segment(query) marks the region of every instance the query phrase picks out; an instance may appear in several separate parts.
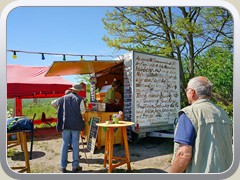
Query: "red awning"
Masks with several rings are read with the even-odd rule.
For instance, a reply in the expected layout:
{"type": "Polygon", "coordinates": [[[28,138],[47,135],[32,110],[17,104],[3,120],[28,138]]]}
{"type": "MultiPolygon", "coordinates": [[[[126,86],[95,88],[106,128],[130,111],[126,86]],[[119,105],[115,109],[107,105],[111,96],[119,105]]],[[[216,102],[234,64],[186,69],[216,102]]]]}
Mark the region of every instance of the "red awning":
{"type": "Polygon", "coordinates": [[[46,72],[49,70],[49,67],[28,66],[16,65],[7,65],[7,97],[9,98],[20,97],[24,98],[25,97],[53,97],[61,95],[63,95],[66,89],[70,88],[72,84],[70,81],[66,80],[60,76],[45,77],[46,72]]]}

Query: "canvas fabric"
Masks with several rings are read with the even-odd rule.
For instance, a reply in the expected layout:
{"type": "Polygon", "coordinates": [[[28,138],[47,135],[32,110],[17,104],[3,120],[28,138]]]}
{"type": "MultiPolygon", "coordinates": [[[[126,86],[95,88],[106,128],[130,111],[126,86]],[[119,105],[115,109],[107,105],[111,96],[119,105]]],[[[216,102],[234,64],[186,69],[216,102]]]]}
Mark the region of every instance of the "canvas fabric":
{"type": "Polygon", "coordinates": [[[19,118],[17,117],[13,117],[15,118],[8,119],[7,124],[7,132],[12,132],[16,131],[29,130],[33,131],[34,126],[32,121],[29,119],[25,117],[19,118]]]}

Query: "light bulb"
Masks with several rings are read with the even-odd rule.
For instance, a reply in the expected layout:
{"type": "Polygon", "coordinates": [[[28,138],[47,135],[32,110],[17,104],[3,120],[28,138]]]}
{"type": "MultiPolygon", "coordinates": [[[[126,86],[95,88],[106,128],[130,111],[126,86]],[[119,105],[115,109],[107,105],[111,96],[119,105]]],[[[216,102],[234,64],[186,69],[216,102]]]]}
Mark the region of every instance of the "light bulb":
{"type": "Polygon", "coordinates": [[[45,60],[44,54],[42,52],[42,58],[40,59],[45,60]]]}
{"type": "Polygon", "coordinates": [[[16,51],[14,51],[13,54],[13,59],[16,59],[17,58],[16,51]]]}
{"type": "Polygon", "coordinates": [[[82,55],[80,60],[83,61],[84,59],[82,55]]]}

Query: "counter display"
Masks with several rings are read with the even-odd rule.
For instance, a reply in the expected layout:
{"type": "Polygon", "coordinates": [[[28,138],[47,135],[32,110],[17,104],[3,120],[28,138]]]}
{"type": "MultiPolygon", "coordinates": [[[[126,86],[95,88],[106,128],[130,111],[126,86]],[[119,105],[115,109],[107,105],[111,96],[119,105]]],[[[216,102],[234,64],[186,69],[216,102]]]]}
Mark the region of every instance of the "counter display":
{"type": "MultiPolygon", "coordinates": [[[[103,123],[110,120],[110,119],[113,114],[117,114],[119,112],[103,112],[91,111],[87,111],[84,116],[85,126],[85,130],[84,128],[85,133],[84,133],[88,141],[88,137],[90,129],[90,125],[91,117],[99,117],[100,119],[100,123],[103,123]]],[[[98,150],[102,148],[100,147],[105,145],[106,129],[104,128],[99,128],[97,137],[96,144],[98,150]]],[[[114,144],[122,144],[122,133],[120,128],[116,128],[116,129],[114,133],[114,144]]]]}
{"type": "Polygon", "coordinates": [[[89,103],[88,104],[88,110],[91,111],[97,111],[97,112],[101,111],[105,112],[106,110],[106,103],[91,102],[89,103]]]}

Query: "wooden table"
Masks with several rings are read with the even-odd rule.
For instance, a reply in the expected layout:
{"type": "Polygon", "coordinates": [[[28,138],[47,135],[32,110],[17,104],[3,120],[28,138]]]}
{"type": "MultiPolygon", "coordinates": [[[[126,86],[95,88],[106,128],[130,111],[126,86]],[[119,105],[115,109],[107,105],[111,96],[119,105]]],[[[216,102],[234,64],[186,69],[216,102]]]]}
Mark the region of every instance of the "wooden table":
{"type": "Polygon", "coordinates": [[[130,170],[131,170],[130,161],[130,157],[128,144],[127,133],[127,126],[130,126],[134,124],[133,122],[125,121],[119,121],[119,123],[117,124],[107,124],[106,122],[104,123],[97,123],[96,125],[101,127],[105,127],[107,128],[106,135],[105,143],[104,162],[104,167],[106,167],[107,161],[108,159],[108,165],[109,165],[108,169],[108,173],[112,173],[112,171],[113,169],[126,163],[127,165],[127,169],[130,170]],[[117,157],[113,156],[113,147],[114,141],[113,143],[114,137],[114,128],[121,128],[122,132],[123,142],[125,150],[125,157],[117,157]],[[113,160],[119,160],[119,162],[115,164],[113,164],[113,160]]]}
{"type": "Polygon", "coordinates": [[[30,132],[28,131],[24,131],[24,130],[22,131],[7,133],[7,148],[15,147],[16,146],[20,145],[22,150],[23,150],[24,154],[25,164],[25,166],[10,167],[11,169],[16,170],[18,169],[19,171],[17,172],[25,172],[30,173],[30,167],[28,154],[27,143],[26,137],[26,133],[30,132]],[[16,135],[16,140],[12,140],[10,139],[12,135],[16,135]]]}

